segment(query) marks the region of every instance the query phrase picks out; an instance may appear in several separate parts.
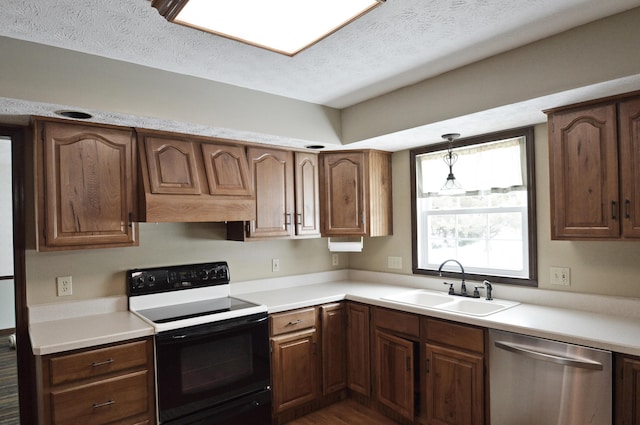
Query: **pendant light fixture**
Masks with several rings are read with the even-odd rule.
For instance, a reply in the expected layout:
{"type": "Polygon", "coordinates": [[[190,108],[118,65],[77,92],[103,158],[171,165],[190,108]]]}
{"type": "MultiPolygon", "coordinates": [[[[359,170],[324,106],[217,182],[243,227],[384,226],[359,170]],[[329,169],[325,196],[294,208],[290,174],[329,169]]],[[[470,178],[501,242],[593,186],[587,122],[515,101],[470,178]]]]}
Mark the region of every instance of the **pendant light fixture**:
{"type": "Polygon", "coordinates": [[[444,153],[443,160],[449,169],[449,172],[444,185],[440,190],[440,194],[447,195],[455,195],[464,193],[464,190],[453,174],[453,166],[456,162],[459,156],[453,152],[453,141],[461,136],[457,133],[450,133],[440,136],[449,142],[447,153],[444,153]]]}

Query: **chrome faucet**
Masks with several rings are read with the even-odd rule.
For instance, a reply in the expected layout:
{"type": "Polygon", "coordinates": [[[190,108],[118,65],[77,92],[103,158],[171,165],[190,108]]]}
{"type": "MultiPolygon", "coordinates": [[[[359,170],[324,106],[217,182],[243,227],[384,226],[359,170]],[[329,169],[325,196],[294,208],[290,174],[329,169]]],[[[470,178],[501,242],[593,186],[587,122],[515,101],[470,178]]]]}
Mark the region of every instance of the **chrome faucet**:
{"type": "Polygon", "coordinates": [[[486,289],[486,300],[489,301],[493,300],[492,295],[492,285],[488,280],[484,280],[483,283],[486,289]]]}
{"type": "MultiPolygon", "coordinates": [[[[461,263],[458,261],[454,259],[449,259],[441,263],[438,270],[439,274],[439,276],[442,276],[442,267],[447,263],[452,261],[456,263],[457,263],[461,270],[462,277],[461,288],[461,293],[459,294],[466,296],[467,292],[465,281],[465,272],[463,267],[461,263]]],[[[449,293],[453,295],[455,294],[453,290],[453,284],[449,284],[450,285],[449,293]]],[[[445,282],[445,284],[448,284],[448,283],[445,282]]]]}

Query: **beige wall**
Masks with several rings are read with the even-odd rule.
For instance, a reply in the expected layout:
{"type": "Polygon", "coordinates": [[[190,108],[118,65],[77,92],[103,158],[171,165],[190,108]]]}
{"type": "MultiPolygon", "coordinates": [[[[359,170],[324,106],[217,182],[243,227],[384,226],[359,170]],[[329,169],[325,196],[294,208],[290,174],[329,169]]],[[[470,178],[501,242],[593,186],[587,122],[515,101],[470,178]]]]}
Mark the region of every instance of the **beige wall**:
{"type": "MultiPolygon", "coordinates": [[[[640,269],[640,242],[598,242],[550,241],[549,167],[547,127],[545,123],[535,127],[535,146],[538,237],[538,271],[540,288],[629,297],[640,297],[640,283],[638,276],[640,269]],[[550,266],[562,266],[571,268],[571,287],[564,287],[550,284],[550,266]]],[[[363,253],[350,254],[350,268],[376,271],[393,272],[387,268],[387,256],[402,256],[403,269],[401,273],[411,274],[411,231],[409,151],[404,151],[393,154],[394,228],[394,236],[367,240],[363,253]]]]}
{"type": "Polygon", "coordinates": [[[226,225],[222,223],[141,223],[140,228],[140,247],[114,248],[60,252],[37,252],[31,249],[26,254],[28,298],[29,305],[126,294],[125,279],[126,270],[133,268],[223,260],[229,261],[232,282],[318,272],[345,268],[348,264],[347,254],[339,254],[339,266],[332,266],[326,239],[281,240],[252,242],[234,242],[225,240],[226,225]],[[67,275],[73,276],[73,296],[56,298],[55,277],[67,275]],[[274,257],[280,259],[280,272],[271,272],[271,261],[274,257]]]}

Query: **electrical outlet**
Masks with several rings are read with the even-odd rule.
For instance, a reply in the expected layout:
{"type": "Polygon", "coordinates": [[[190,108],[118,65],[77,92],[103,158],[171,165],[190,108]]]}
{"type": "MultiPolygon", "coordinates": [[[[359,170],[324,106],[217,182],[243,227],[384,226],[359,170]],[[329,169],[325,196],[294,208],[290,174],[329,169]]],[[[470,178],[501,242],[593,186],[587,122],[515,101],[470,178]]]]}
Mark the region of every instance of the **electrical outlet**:
{"type": "Polygon", "coordinates": [[[566,267],[550,267],[550,276],[551,284],[565,286],[570,286],[570,268],[566,267]]]}
{"type": "Polygon", "coordinates": [[[279,259],[275,258],[277,259],[272,259],[272,272],[279,272],[280,268],[279,261],[279,259]]]}
{"type": "Polygon", "coordinates": [[[401,269],[402,267],[402,257],[393,257],[389,256],[388,259],[388,266],[386,266],[390,269],[401,269]]]}
{"type": "Polygon", "coordinates": [[[334,253],[333,255],[332,253],[332,266],[338,266],[339,264],[339,254],[334,253]]]}
{"type": "Polygon", "coordinates": [[[72,295],[72,276],[64,276],[56,278],[57,290],[57,296],[68,296],[72,295]]]}

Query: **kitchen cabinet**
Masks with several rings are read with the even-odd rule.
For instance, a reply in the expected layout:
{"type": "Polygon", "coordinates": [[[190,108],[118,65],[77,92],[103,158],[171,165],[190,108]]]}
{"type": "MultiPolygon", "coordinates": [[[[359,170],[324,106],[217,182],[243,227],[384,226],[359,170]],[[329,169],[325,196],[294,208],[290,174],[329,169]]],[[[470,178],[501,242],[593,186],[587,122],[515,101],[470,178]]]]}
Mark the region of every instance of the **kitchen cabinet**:
{"type": "Polygon", "coordinates": [[[228,224],[228,240],[257,240],[275,238],[320,237],[319,224],[318,162],[317,154],[259,147],[248,147],[248,154],[256,197],[255,219],[246,223],[234,222],[228,224]]]}
{"type": "Polygon", "coordinates": [[[615,425],[640,425],[640,357],[617,354],[615,360],[615,416],[615,425]]]}
{"type": "Polygon", "coordinates": [[[364,151],[334,151],[321,154],[320,180],[321,184],[320,199],[321,209],[321,231],[323,236],[386,236],[392,234],[391,163],[391,153],[373,150],[364,151]]]}
{"type": "Polygon", "coordinates": [[[321,333],[322,367],[322,387],[323,395],[327,395],[346,388],[347,380],[346,341],[346,328],[347,310],[344,303],[334,303],[320,306],[321,333]]]}
{"type": "Polygon", "coordinates": [[[153,343],[151,338],[141,339],[118,344],[44,356],[37,359],[36,367],[38,380],[39,424],[44,425],[82,424],[112,424],[155,423],[155,400],[153,354],[153,343]]]}
{"type": "Polygon", "coordinates": [[[605,102],[548,111],[549,139],[552,239],[623,239],[640,237],[640,98],[610,100],[605,102]]]}
{"type": "Polygon", "coordinates": [[[37,159],[36,166],[38,201],[38,247],[39,251],[132,246],[138,246],[138,229],[135,221],[137,213],[136,203],[137,199],[136,140],[133,130],[93,124],[80,124],[63,120],[46,120],[38,119],[34,121],[37,159]]]}
{"type": "Polygon", "coordinates": [[[371,377],[370,346],[370,317],[369,306],[362,304],[349,302],[347,305],[347,333],[346,337],[347,345],[347,385],[350,391],[361,394],[366,397],[370,397],[371,393],[371,377]]]}
{"type": "Polygon", "coordinates": [[[376,402],[387,407],[391,411],[403,418],[413,421],[414,417],[416,398],[415,390],[420,388],[414,383],[418,378],[416,364],[417,341],[419,337],[419,317],[412,314],[380,308],[373,308],[374,333],[373,354],[374,398],[376,402]]]}
{"type": "Polygon", "coordinates": [[[270,315],[270,322],[273,401],[273,413],[276,415],[288,409],[294,408],[315,400],[320,396],[321,390],[319,371],[320,367],[316,321],[316,311],[313,307],[270,315]]]}
{"type": "Polygon", "coordinates": [[[485,336],[482,328],[430,318],[423,318],[424,350],[426,369],[426,379],[422,397],[424,401],[424,417],[427,425],[485,425],[484,340],[485,336]]]}
{"type": "Polygon", "coordinates": [[[228,141],[147,130],[138,130],[140,165],[143,187],[141,198],[140,221],[161,222],[206,222],[251,219],[255,218],[255,200],[246,153],[245,146],[228,141]]]}

